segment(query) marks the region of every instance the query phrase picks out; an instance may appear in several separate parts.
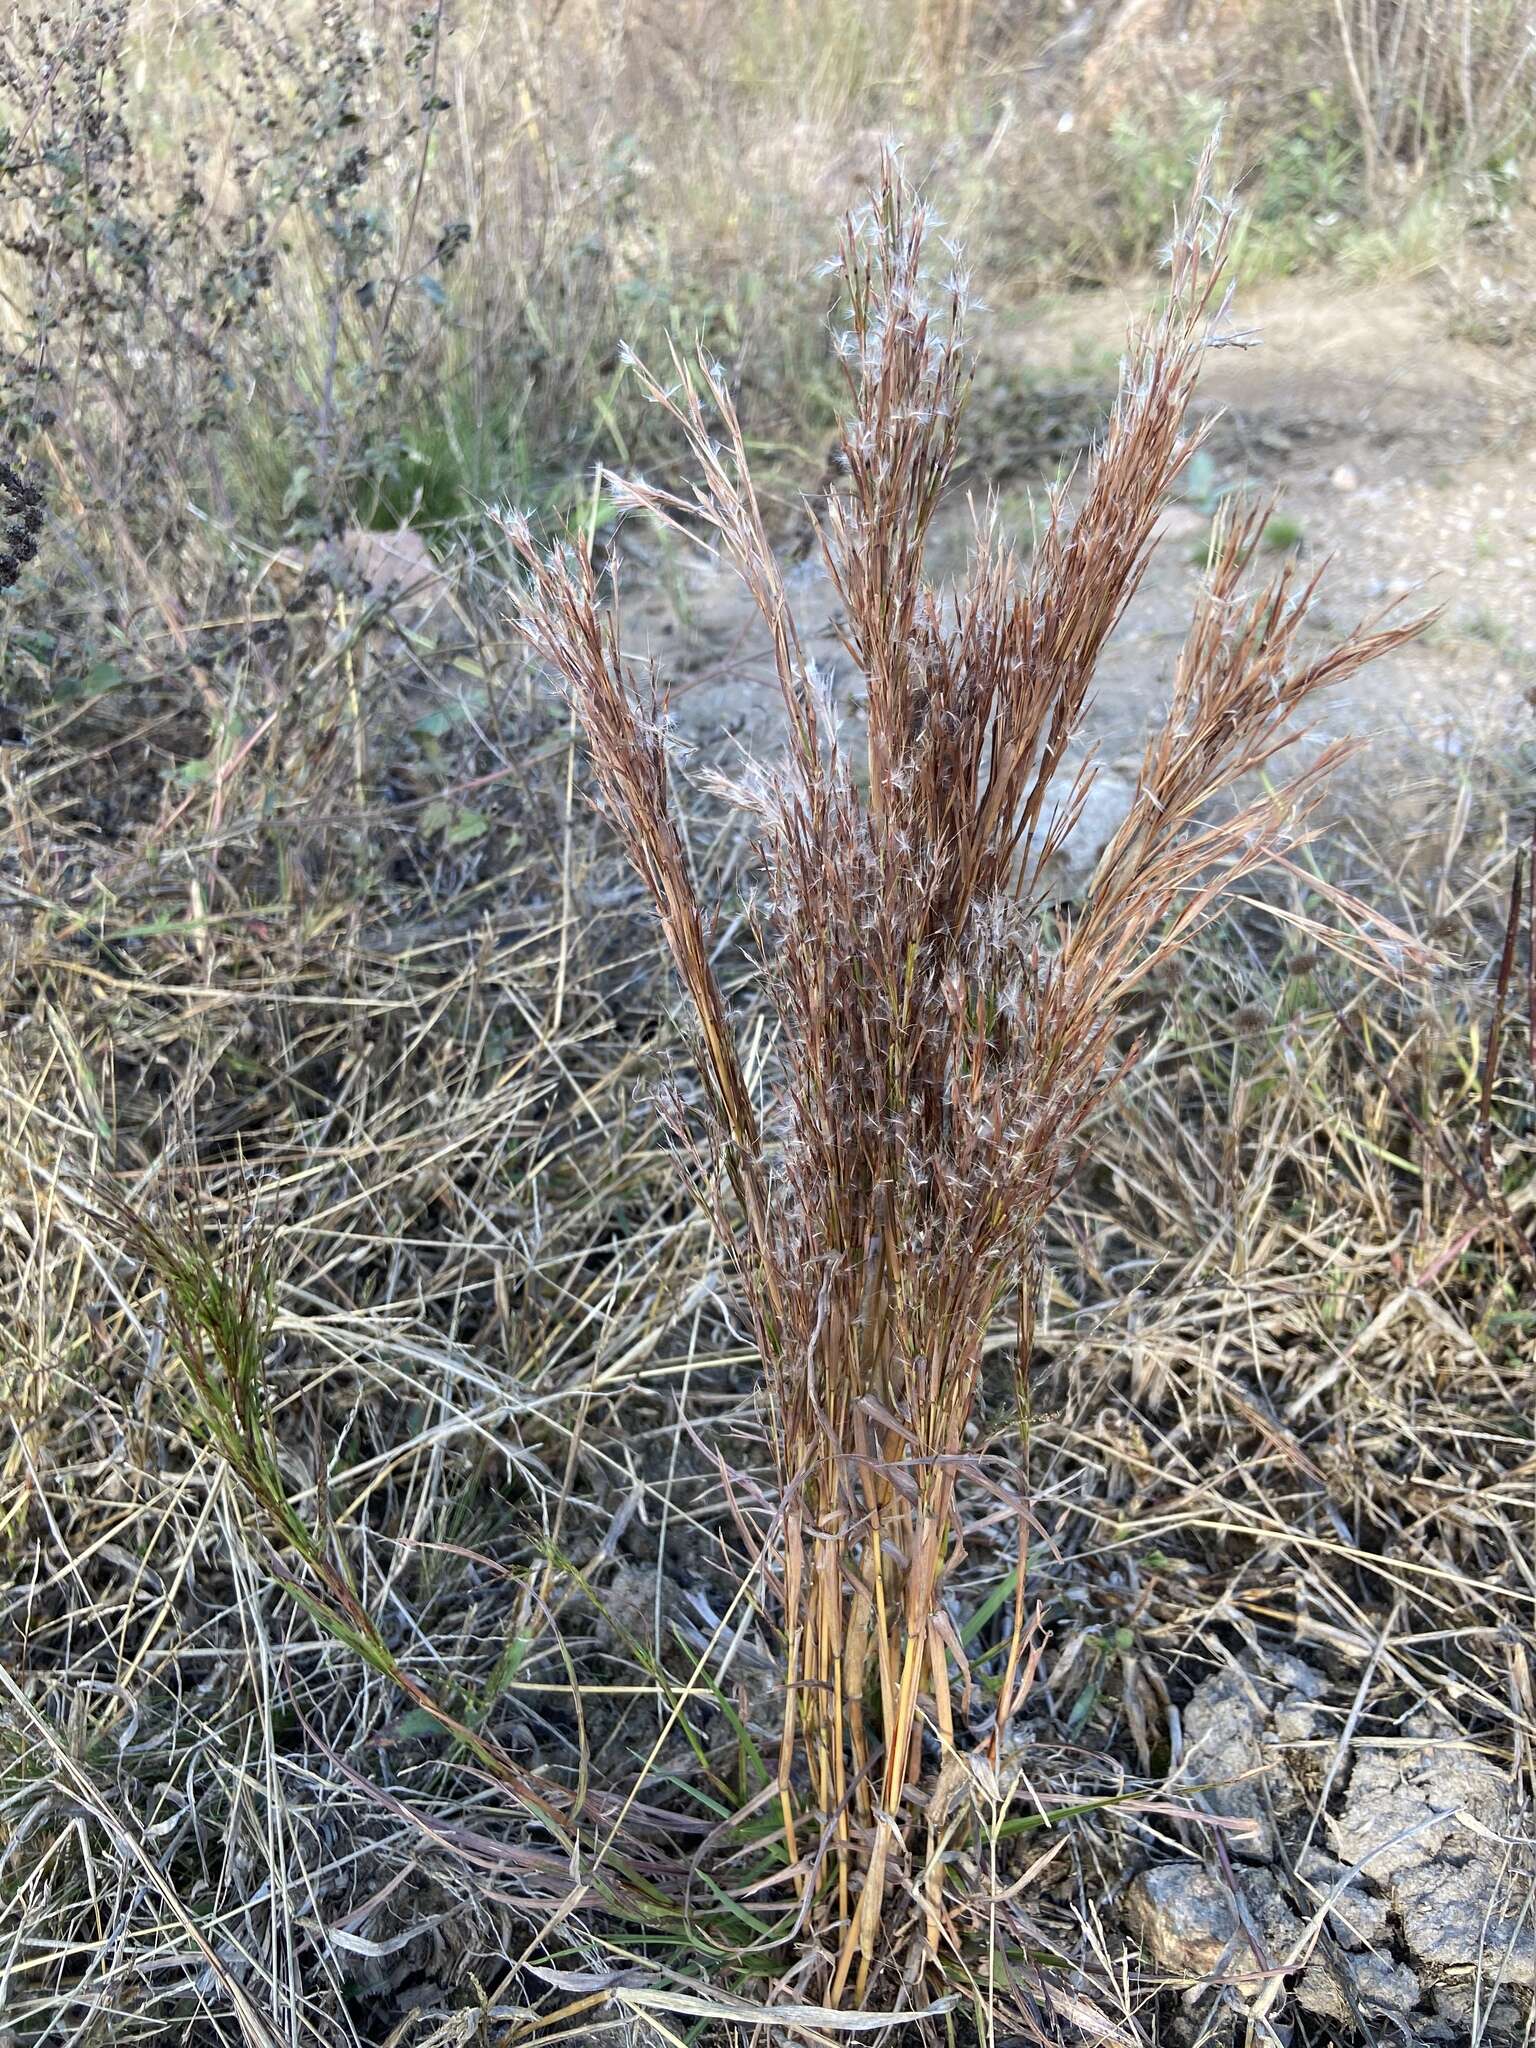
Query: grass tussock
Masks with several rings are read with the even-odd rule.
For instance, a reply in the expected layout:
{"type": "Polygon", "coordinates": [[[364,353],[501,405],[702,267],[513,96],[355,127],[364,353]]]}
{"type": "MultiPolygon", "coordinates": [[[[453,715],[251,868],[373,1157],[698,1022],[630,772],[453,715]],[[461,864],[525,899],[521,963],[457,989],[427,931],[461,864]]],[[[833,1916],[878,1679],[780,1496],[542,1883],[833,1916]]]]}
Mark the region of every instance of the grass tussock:
{"type": "Polygon", "coordinates": [[[1500,1775],[1477,1953],[1450,1972],[1415,1959],[1421,2031],[1526,2023],[1496,1940],[1529,1907],[1531,1343],[1536,1321],[1528,720],[1461,707],[1435,746],[1371,755],[1315,842],[1272,858],[1288,799],[1252,800],[1313,691],[1398,630],[1338,638],[1301,567],[1264,583],[1262,529],[1240,512],[1217,535],[1173,710],[1090,892],[1064,905],[1048,861],[1085,793],[1057,764],[1194,431],[1179,417],[1219,299],[1210,230],[1246,276],[1326,263],[1386,275],[1467,219],[1517,237],[1528,104],[1518,10],[1221,7],[1189,38],[1182,8],[1073,20],[987,5],[188,7],[17,3],[0,24],[0,2036],[26,2048],[824,2041],[864,2034],[946,2048],[1079,2038],[1156,2048],[1272,2025],[1306,2048],[1387,2037],[1366,1962],[1343,1963],[1346,2018],[1301,2008],[1294,1941],[1189,1982],[1128,1930],[1128,1888],[1170,1861],[1245,1883],[1230,1813],[1185,1736],[1210,1676],[1300,1662],[1318,1689],[1295,1836],[1324,1841],[1355,1762],[1435,1737],[1500,1775]],[[964,293],[923,276],[924,211],[896,180],[858,220],[837,286],[812,261],[890,128],[981,261],[990,298],[1122,277],[1158,251],[1218,100],[1248,222],[1195,215],[1099,456],[1070,479],[1021,566],[985,522],[958,592],[923,585],[965,396],[964,293]],[[777,640],[788,758],[726,778],[689,778],[657,698],[615,614],[600,461],[662,480],[639,506],[737,560],[777,640]],[[822,529],[871,713],[833,711],[769,544],[845,413],[822,529]],[[1314,928],[1392,918],[1433,973],[1374,979],[1314,928]],[[406,519],[429,543],[402,558],[435,601],[346,566],[342,538],[406,519]],[[487,508],[511,496],[589,546],[516,563],[487,508]],[[591,728],[591,748],[504,617],[512,578],[591,728]],[[1342,55],[1348,34],[1379,140],[1366,144],[1342,55]]]}
{"type": "MultiPolygon", "coordinates": [[[[752,922],[780,1068],[762,1104],[747,1077],[669,789],[663,705],[626,666],[619,613],[603,604],[590,550],[542,558],[523,529],[516,538],[532,580],[519,623],[571,694],[610,814],[651,894],[692,1011],[701,1100],[672,1119],[740,1276],[767,1380],[780,1503],[761,1539],[765,1601],[782,1635],[788,1702],[777,1767],[788,1869],[827,1950],[829,2002],[886,1997],[878,1978],[919,1982],[946,1946],[942,1861],[917,1820],[924,1732],[954,1754],[954,1694],[969,1684],[943,1595],[957,1541],[955,1487],[972,1458],[983,1351],[1000,1310],[1014,1301],[1026,1360],[1040,1228],[1081,1132],[1123,1075],[1120,1029],[1133,988],[1198,933],[1216,898],[1274,856],[1285,820],[1330,755],[1280,792],[1209,823],[1207,806],[1285,747],[1311,694],[1407,639],[1415,626],[1357,631],[1320,656],[1298,654],[1312,591],[1287,568],[1254,596],[1240,593],[1265,517],[1228,524],[1180,661],[1168,717],[1149,739],[1131,809],[1054,945],[1044,928],[1044,873],[1085,794],[1061,794],[1056,775],[1081,720],[1099,653],[1144,568],[1158,515],[1199,443],[1184,417],[1217,316],[1226,224],[1203,179],[1175,242],[1165,310],[1133,339],[1118,403],[1072,526],[1058,498],[1027,572],[985,532],[952,612],[922,578],[923,542],[953,465],[968,372],[961,280],[930,301],[923,261],[927,214],[888,159],[868,212],[849,220],[841,257],[851,409],[821,536],[867,704],[867,758],[857,774],[802,641],[761,519],[730,394],[706,360],[672,392],[642,371],[649,394],[686,437],[704,478],[692,499],[631,485],[626,497],[664,519],[698,521],[740,571],[771,631],[790,739],[788,766],[760,770],[732,792],[752,815],[764,885],[752,922]],[[899,1937],[903,1899],[927,1910],[899,1937]]],[[[994,1767],[1030,1661],[1022,1602],[990,1745],[994,1767]]]]}

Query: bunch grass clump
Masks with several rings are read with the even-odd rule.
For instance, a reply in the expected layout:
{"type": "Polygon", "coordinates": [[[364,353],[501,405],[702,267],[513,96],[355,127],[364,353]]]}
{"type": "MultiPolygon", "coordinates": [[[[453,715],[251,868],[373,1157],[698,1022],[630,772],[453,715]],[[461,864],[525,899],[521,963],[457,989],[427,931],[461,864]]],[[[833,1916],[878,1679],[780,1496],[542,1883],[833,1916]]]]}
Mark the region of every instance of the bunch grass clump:
{"type": "MultiPolygon", "coordinates": [[[[1201,180],[1173,244],[1166,304],[1133,338],[1117,402],[1075,519],[1059,491],[1028,571],[983,523],[967,579],[950,600],[924,582],[923,545],[954,465],[969,370],[962,277],[930,295],[923,261],[930,217],[888,156],[870,205],[847,221],[841,252],[849,413],[840,441],[842,478],[819,528],[868,708],[863,773],[836,729],[829,691],[808,660],[765,532],[731,396],[708,361],[669,390],[642,368],[646,390],[685,436],[703,477],[691,499],[631,483],[627,502],[710,537],[739,570],[771,631],[788,732],[787,758],[733,785],[755,820],[763,896],[754,913],[758,971],[778,1028],[778,1077],[764,1099],[749,1080],[711,954],[710,925],[674,810],[660,685],[637,679],[589,549],[543,556],[520,526],[522,631],[568,690],[585,729],[604,800],[652,897],[692,1010],[699,1102],[673,1101],[675,1130],[733,1256],[763,1361],[780,1493],[761,1568],[781,1634],[787,1699],[778,1769],[787,1862],[823,1946],[825,1996],[866,2000],[890,1942],[891,1899],[913,1885],[925,1732],[951,1751],[966,1660],[943,1597],[956,1546],[956,1488],[971,1461],[984,1342],[1011,1302],[1025,1369],[1039,1228],[1086,1124],[1123,1073],[1122,1019],[1131,988],[1202,926],[1220,894],[1271,859],[1299,802],[1337,753],[1325,748],[1290,785],[1212,821],[1210,803],[1289,744],[1307,700],[1416,630],[1410,624],[1360,628],[1320,655],[1301,651],[1313,588],[1288,566],[1253,596],[1241,586],[1263,531],[1263,513],[1226,523],[1179,662],[1170,709],[1149,737],[1129,815],[1103,854],[1085,901],[1051,933],[1047,869],[1080,811],[1090,775],[1063,783],[1099,656],[1148,562],[1160,509],[1200,443],[1186,418],[1202,352],[1213,340],[1230,218],[1201,180]]],[[[912,1925],[930,1958],[944,1941],[942,1885],[912,1925]]]]}

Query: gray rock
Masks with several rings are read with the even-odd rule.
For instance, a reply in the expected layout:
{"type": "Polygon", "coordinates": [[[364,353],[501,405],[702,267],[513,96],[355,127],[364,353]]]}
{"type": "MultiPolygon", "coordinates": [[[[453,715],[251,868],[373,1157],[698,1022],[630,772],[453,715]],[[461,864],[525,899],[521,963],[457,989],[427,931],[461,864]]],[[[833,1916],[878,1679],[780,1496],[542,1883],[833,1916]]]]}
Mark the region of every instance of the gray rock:
{"type": "Polygon", "coordinates": [[[1276,1875],[1267,1868],[1254,1868],[1243,1871],[1241,1882],[1244,1900],[1249,1912],[1249,1925],[1259,1934],[1266,1949],[1269,1962],[1277,1965],[1287,1960],[1298,1948],[1304,1933],[1304,1924],[1284,1892],[1276,1875]]]}
{"type": "Polygon", "coordinates": [[[1195,1979],[1211,1976],[1222,1966],[1240,1933],[1233,1900],[1224,1883],[1194,1861],[1160,1865],[1135,1879],[1126,1897],[1127,1916],[1153,1962],[1174,1976],[1195,1979]]]}
{"type": "Polygon", "coordinates": [[[1290,1694],[1301,1701],[1319,1701],[1327,1692],[1327,1681],[1324,1675],[1303,1660],[1285,1651],[1266,1648],[1259,1653],[1262,1669],[1290,1694]]]}
{"type": "MultiPolygon", "coordinates": [[[[1293,1902],[1271,1870],[1259,1868],[1244,1872],[1242,1885],[1251,1920],[1263,1942],[1269,1969],[1285,1968],[1306,1957],[1300,1980],[1294,1986],[1295,2001],[1303,2010],[1348,2024],[1356,2012],[1407,2013],[1420,1997],[1420,1986],[1412,1971],[1371,1952],[1341,1957],[1318,1945],[1304,1897],[1293,1902]]],[[[1387,1930],[1384,1909],[1378,1921],[1383,1938],[1387,1930]]]]}
{"type": "Polygon", "coordinates": [[[1332,1958],[1317,1954],[1308,1964],[1296,1989],[1296,2003],[1304,2010],[1349,2027],[1357,2015],[1367,2018],[1384,2015],[1404,2017],[1411,2012],[1421,1997],[1421,1987],[1412,1970],[1389,1959],[1368,1953],[1357,1956],[1332,1958]]]}
{"type": "Polygon", "coordinates": [[[1436,2015],[1445,2024],[1447,2041],[1477,2044],[1477,2048],[1513,2048],[1525,2031],[1518,1999],[1507,1990],[1491,1995],[1487,1986],[1477,1988],[1470,1985],[1443,1985],[1436,1988],[1433,1996],[1436,2015]]]}
{"type": "Polygon", "coordinates": [[[1231,1852],[1250,1861],[1273,1861],[1276,1846],[1273,1816],[1293,1811],[1300,1804],[1300,1791],[1269,1740],[1269,1715],[1255,1680],[1237,1671],[1221,1671],[1200,1683],[1184,1712],[1184,1784],[1203,1787],[1204,1802],[1213,1813],[1252,1824],[1227,1838],[1231,1852]]]}
{"type": "Polygon", "coordinates": [[[1300,2009],[1348,2026],[1358,2017],[1407,2016],[1419,2001],[1423,1991],[1414,1970],[1367,1949],[1353,1955],[1315,1948],[1308,1956],[1309,1928],[1271,1871],[1257,1867],[1242,1873],[1240,1903],[1221,1879],[1194,1862],[1176,1862],[1148,1871],[1135,1880],[1126,1898],[1127,1917],[1152,1961],[1175,1977],[1196,1981],[1220,1976],[1251,1998],[1262,1996],[1277,1970],[1291,1971],[1306,1958],[1293,1994],[1300,2009]]]}
{"type": "Polygon", "coordinates": [[[1388,1910],[1384,1898],[1366,1891],[1346,1867],[1314,1847],[1303,1855],[1296,1872],[1300,1883],[1300,1905],[1317,1909],[1327,1903],[1327,1923],[1333,1936],[1345,1950],[1380,1949],[1388,1940],[1388,1910]]]}
{"type": "Polygon", "coordinates": [[[452,577],[434,556],[420,534],[407,526],[382,533],[354,526],[315,548],[309,562],[340,587],[352,587],[361,601],[388,607],[398,625],[434,639],[451,633],[455,624],[452,611],[452,577]]]}
{"type": "MultiPolygon", "coordinates": [[[[1127,775],[1103,766],[1095,773],[1074,826],[1056,853],[1046,873],[1054,893],[1063,900],[1076,901],[1084,895],[1103,852],[1128,815],[1135,795],[1135,782],[1127,775]]],[[[1051,785],[1042,819],[1048,828],[1053,808],[1069,801],[1075,777],[1063,773],[1051,785]]]]}
{"type": "Polygon", "coordinates": [[[1414,1956],[1446,1972],[1478,1970],[1506,1985],[1536,1985],[1536,1934],[1529,1909],[1536,1859],[1531,1842],[1518,1840],[1519,1825],[1502,1773],[1455,1734],[1447,1731],[1404,1749],[1364,1751],[1355,1764],[1343,1812],[1328,1822],[1337,1855],[1382,1886],[1414,1956]]]}
{"type": "Polygon", "coordinates": [[[1298,1694],[1290,1694],[1275,1707],[1272,1718],[1271,1729],[1274,1742],[1281,1748],[1302,1748],[1324,1740],[1330,1731],[1330,1717],[1326,1709],[1298,1694]]]}

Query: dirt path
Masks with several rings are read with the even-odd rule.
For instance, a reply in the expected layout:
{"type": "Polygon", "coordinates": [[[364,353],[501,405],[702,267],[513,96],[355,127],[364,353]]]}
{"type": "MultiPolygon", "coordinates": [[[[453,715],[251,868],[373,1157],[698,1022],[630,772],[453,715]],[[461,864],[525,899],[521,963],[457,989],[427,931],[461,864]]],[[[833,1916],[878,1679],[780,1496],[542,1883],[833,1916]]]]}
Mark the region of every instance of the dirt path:
{"type": "MultiPolygon", "coordinates": [[[[1314,723],[1323,734],[1363,738],[1366,750],[1341,790],[1348,805],[1363,787],[1392,799],[1392,814],[1411,830],[1425,818],[1415,791],[1432,761],[1461,772],[1478,759],[1506,771],[1536,730],[1536,481],[1527,416],[1536,376],[1516,355],[1449,340],[1443,308],[1423,283],[1349,294],[1312,283],[1290,283],[1242,301],[1232,323],[1260,344],[1210,355],[1197,406],[1221,418],[1170,514],[1152,568],[1102,662],[1088,731],[1104,770],[1102,800],[1086,821],[1080,860],[1113,825],[1119,788],[1166,693],[1191,603],[1211,515],[1223,493],[1244,488],[1279,492],[1276,545],[1297,548],[1305,560],[1334,556],[1314,624],[1326,635],[1398,596],[1409,609],[1442,608],[1428,636],[1335,691],[1314,723]]],[[[967,440],[971,484],[997,487],[1005,525],[1026,536],[1045,481],[1038,441],[1054,400],[1080,424],[1060,439],[1080,441],[1096,407],[1084,390],[1104,392],[1136,300],[1110,293],[1071,300],[1027,322],[989,322],[980,336],[983,377],[967,440]]],[[[728,736],[756,751],[773,750],[779,715],[765,637],[733,577],[706,561],[674,562],[630,611],[627,634],[636,651],[654,653],[675,683],[674,711],[685,734],[711,750],[728,736]]],[[[849,665],[836,639],[834,595],[817,560],[793,569],[790,582],[810,650],[846,680],[849,665]]],[[[962,567],[970,521],[962,491],[940,518],[930,562],[941,578],[962,567]]]]}

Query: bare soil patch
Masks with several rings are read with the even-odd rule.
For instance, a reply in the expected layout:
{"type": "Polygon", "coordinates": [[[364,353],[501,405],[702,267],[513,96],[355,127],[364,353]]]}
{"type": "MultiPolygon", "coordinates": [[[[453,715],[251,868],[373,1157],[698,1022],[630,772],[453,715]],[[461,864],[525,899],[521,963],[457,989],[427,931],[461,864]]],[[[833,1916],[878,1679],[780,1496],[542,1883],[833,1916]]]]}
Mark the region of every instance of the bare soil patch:
{"type": "MultiPolygon", "coordinates": [[[[1424,283],[1352,294],[1312,282],[1281,285],[1243,301],[1228,326],[1256,343],[1211,353],[1196,407],[1214,422],[1206,454],[1100,667],[1090,731],[1107,779],[1132,772],[1147,726],[1165,700],[1216,507],[1228,492],[1275,494],[1274,546],[1327,566],[1321,632],[1392,603],[1443,612],[1432,634],[1373,664],[1323,703],[1319,731],[1366,742],[1357,771],[1410,830],[1425,758],[1454,762],[1528,742],[1536,674],[1536,479],[1530,458],[1533,389],[1510,354],[1448,339],[1443,306],[1424,283]]],[[[1048,484],[1089,442],[1109,400],[1115,358],[1137,299],[1097,293],[985,335],[989,368],[967,432],[969,479],[978,498],[995,489],[1002,523],[1026,548],[1048,484]]],[[[650,541],[631,534],[627,548],[643,575],[632,578],[628,640],[674,680],[673,712],[685,736],[711,750],[719,743],[772,749],[779,715],[765,633],[728,567],[671,553],[662,565],[650,541]]],[[[832,593],[819,559],[802,545],[793,587],[814,655],[834,676],[846,669],[832,593]]],[[[939,575],[961,570],[974,514],[958,502],[940,520],[930,559],[939,575]]],[[[1117,800],[1112,779],[1084,837],[1112,828],[1117,800]]]]}

